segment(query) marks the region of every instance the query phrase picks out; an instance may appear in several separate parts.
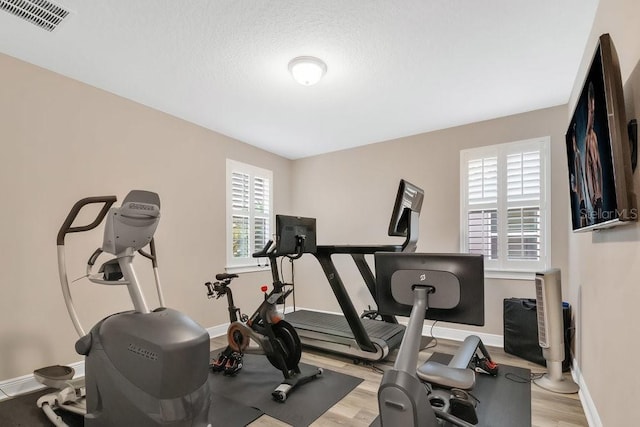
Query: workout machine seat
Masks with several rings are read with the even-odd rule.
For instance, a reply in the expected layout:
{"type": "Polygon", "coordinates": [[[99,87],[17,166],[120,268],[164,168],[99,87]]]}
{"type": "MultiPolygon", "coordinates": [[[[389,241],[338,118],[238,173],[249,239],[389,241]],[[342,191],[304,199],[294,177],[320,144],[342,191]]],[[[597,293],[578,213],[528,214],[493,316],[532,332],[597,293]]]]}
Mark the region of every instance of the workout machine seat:
{"type": "Polygon", "coordinates": [[[477,360],[476,353],[479,351],[484,359],[491,361],[489,354],[481,340],[478,336],[470,335],[465,340],[447,366],[433,361],[428,361],[418,368],[416,373],[419,379],[428,382],[433,385],[445,388],[454,388],[466,390],[472,389],[475,383],[475,375],[474,368],[470,366],[477,360]]]}
{"type": "Polygon", "coordinates": [[[479,337],[472,335],[466,338],[463,343],[447,366],[438,362],[428,361],[418,368],[417,373],[418,378],[431,384],[447,388],[457,388],[467,390],[472,389],[475,383],[475,374],[473,370],[469,369],[469,365],[481,341],[479,337]]]}

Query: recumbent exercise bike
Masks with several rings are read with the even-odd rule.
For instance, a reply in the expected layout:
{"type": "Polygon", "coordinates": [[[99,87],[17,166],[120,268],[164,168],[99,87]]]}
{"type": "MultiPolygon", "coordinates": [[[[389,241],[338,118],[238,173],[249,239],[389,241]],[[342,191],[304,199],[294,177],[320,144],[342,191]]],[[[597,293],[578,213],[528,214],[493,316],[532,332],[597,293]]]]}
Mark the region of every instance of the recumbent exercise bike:
{"type": "Polygon", "coordinates": [[[382,426],[405,426],[428,427],[447,426],[470,427],[478,423],[474,398],[466,391],[472,388],[475,382],[475,371],[496,376],[498,367],[491,359],[487,350],[477,335],[468,337],[447,366],[431,361],[416,369],[424,318],[428,319],[481,326],[484,322],[484,272],[482,255],[458,254],[385,253],[379,252],[375,254],[376,274],[376,290],[379,296],[379,311],[384,314],[411,316],[393,368],[385,372],[378,391],[379,421],[382,426]]]}

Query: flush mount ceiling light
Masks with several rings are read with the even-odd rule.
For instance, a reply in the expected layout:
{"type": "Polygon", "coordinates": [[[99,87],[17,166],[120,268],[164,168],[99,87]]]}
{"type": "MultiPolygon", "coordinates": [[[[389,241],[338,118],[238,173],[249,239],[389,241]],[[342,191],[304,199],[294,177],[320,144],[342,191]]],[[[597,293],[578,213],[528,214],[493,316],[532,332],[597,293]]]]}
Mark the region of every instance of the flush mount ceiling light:
{"type": "Polygon", "coordinates": [[[316,84],[323,76],[327,70],[326,64],[321,60],[315,57],[307,56],[302,56],[292,59],[289,63],[288,68],[294,79],[299,83],[306,86],[310,86],[316,84]]]}

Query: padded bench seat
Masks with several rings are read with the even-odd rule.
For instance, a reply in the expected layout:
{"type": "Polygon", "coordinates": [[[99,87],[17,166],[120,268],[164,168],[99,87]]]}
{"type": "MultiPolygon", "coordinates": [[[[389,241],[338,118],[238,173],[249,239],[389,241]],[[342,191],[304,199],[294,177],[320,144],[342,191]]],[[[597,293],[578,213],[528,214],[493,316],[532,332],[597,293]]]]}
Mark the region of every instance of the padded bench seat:
{"type": "Polygon", "coordinates": [[[457,388],[465,390],[472,389],[475,383],[475,372],[468,367],[481,342],[480,338],[474,335],[470,335],[465,340],[447,366],[433,361],[428,361],[417,369],[416,373],[418,378],[433,385],[448,388],[457,388]]]}

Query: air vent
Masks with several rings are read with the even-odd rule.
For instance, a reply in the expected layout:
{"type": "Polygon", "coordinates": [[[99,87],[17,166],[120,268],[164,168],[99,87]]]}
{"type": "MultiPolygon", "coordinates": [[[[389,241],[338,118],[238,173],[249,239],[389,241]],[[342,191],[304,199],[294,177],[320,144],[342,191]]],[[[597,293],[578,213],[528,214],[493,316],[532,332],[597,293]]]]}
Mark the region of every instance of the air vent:
{"type": "Polygon", "coordinates": [[[55,4],[45,0],[0,0],[0,9],[12,14],[50,32],[56,29],[64,19],[68,16],[70,12],[55,4]]]}

